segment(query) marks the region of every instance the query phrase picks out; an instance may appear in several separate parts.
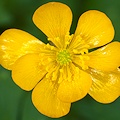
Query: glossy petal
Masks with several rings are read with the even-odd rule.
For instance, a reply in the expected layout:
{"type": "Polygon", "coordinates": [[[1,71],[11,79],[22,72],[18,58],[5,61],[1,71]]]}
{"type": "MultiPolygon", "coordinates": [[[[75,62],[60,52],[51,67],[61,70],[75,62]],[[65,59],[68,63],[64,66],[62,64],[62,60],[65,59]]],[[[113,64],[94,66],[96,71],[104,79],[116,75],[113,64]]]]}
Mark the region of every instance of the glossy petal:
{"type": "Polygon", "coordinates": [[[38,8],[35,12],[33,16],[33,20],[35,24],[47,37],[52,38],[58,37],[62,38],[69,32],[72,20],[72,13],[70,9],[67,5],[57,2],[50,2],[48,3],[43,5],[38,8]]]}
{"type": "Polygon", "coordinates": [[[120,48],[120,43],[118,42],[113,42],[103,47],[88,54],[89,58],[90,58],[87,63],[88,66],[92,68],[98,69],[104,71],[111,71],[116,69],[120,64],[120,54],[119,56],[120,48]]]}
{"type": "Polygon", "coordinates": [[[48,116],[51,117],[56,118],[66,115],[69,111],[70,107],[70,103],[66,103],[62,102],[58,99],[56,94],[57,94],[58,85],[53,82],[49,79],[44,78],[34,89],[32,93],[32,100],[34,105],[37,109],[37,110],[43,114],[48,116]]]}
{"type": "MultiPolygon", "coordinates": [[[[59,98],[61,100],[65,102],[74,102],[83,98],[84,97],[85,97],[89,90],[91,86],[92,82],[90,75],[83,71],[82,71],[77,67],[76,67],[73,65],[70,70],[67,70],[68,78],[67,76],[65,80],[64,78],[62,83],[61,81],[59,88],[58,89],[57,95],[59,98]],[[68,72],[71,72],[71,76],[70,78],[70,73],[68,72]]],[[[66,74],[64,70],[63,73],[64,74],[66,74]]]]}
{"type": "Polygon", "coordinates": [[[81,15],[78,22],[77,28],[75,34],[75,36],[80,35],[82,38],[86,43],[87,44],[89,44],[91,48],[93,48],[101,46],[111,41],[112,41],[112,40],[114,36],[114,29],[112,24],[109,18],[103,13],[99,11],[95,10],[90,10],[86,12],[81,15]]]}
{"type": "Polygon", "coordinates": [[[43,43],[41,42],[36,38],[26,32],[22,31],[23,30],[14,29],[11,29],[7,30],[1,34],[0,39],[0,57],[2,66],[6,68],[6,69],[10,69],[11,71],[12,67],[12,66],[17,59],[26,54],[31,53],[37,53],[41,50],[40,49],[43,45],[43,43]]]}
{"type": "Polygon", "coordinates": [[[24,56],[23,56],[17,60],[13,66],[12,73],[12,77],[14,82],[20,87],[25,90],[29,90],[28,91],[34,88],[37,83],[41,80],[46,73],[46,71],[45,71],[43,66],[40,63],[40,59],[38,54],[28,54],[24,56]]]}
{"type": "Polygon", "coordinates": [[[120,93],[120,71],[116,70],[112,72],[104,72],[98,71],[94,69],[91,69],[90,73],[92,77],[93,83],[90,89],[89,94],[97,101],[103,103],[108,103],[112,102],[119,97],[120,93]]]}

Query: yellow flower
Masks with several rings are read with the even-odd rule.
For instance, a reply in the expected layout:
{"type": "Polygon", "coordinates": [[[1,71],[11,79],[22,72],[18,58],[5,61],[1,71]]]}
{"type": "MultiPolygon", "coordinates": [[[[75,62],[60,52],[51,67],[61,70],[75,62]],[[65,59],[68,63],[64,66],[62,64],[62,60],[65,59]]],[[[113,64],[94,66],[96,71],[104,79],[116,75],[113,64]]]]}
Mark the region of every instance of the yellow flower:
{"type": "Polygon", "coordinates": [[[64,4],[57,2],[50,2],[39,7],[35,12],[33,16],[33,20],[35,24],[48,38],[49,43],[45,44],[36,38],[29,34],[21,30],[15,29],[11,29],[7,30],[1,34],[0,39],[0,53],[1,65],[7,69],[12,70],[12,77],[14,81],[17,85],[23,89],[28,91],[33,89],[32,95],[32,99],[33,103],[38,110],[43,114],[55,118],[60,117],[65,115],[69,112],[71,103],[81,99],[87,95],[85,94],[89,94],[97,101],[103,103],[109,103],[115,100],[119,96],[120,90],[120,80],[119,69],[117,69],[120,64],[120,57],[119,53],[120,49],[120,43],[116,42],[108,43],[111,42],[114,36],[114,29],[110,20],[105,14],[99,11],[95,10],[90,10],[82,14],[79,19],[75,33],[71,35],[69,33],[72,20],[72,13],[69,7],[64,4]],[[97,47],[101,47],[94,51],[92,49],[97,47]]]}

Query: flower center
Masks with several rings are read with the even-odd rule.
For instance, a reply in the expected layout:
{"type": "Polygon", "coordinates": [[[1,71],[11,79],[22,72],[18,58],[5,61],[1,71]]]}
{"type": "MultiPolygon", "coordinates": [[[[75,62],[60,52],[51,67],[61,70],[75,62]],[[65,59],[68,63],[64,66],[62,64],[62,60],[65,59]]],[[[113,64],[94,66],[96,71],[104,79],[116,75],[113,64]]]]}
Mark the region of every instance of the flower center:
{"type": "Polygon", "coordinates": [[[71,57],[70,53],[66,50],[61,50],[63,51],[59,51],[57,55],[57,62],[61,64],[59,65],[64,65],[70,62],[71,61],[71,57]]]}

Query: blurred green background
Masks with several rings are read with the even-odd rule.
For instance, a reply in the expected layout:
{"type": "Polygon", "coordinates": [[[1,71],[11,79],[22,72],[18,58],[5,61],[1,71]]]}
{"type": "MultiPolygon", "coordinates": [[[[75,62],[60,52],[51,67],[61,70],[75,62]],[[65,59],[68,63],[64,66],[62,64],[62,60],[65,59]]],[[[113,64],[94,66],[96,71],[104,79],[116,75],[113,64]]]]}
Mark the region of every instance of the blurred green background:
{"type": "MultiPolygon", "coordinates": [[[[27,92],[22,90],[16,85],[14,83],[11,78],[11,73],[0,66],[0,120],[53,120],[53,118],[49,118],[39,113],[33,105],[31,101],[31,92],[27,92]]],[[[44,34],[33,24],[32,19],[31,19],[34,12],[39,6],[45,3],[52,1],[52,0],[0,0],[0,34],[5,30],[11,28],[16,28],[24,30],[30,33],[45,42],[46,42],[46,38],[44,34]]],[[[101,104],[92,99],[88,94],[85,98],[79,101],[72,104],[71,110],[69,114],[64,117],[54,120],[120,120],[120,98],[117,99],[117,100],[110,104],[101,104]]],[[[73,15],[73,22],[71,30],[71,33],[73,33],[75,29],[79,16],[84,12],[90,9],[96,9],[102,11],[107,14],[113,23],[115,30],[115,36],[114,40],[120,40],[120,30],[119,32],[120,26],[120,0],[54,0],[55,1],[59,1],[68,5],[72,9],[73,15]]]]}

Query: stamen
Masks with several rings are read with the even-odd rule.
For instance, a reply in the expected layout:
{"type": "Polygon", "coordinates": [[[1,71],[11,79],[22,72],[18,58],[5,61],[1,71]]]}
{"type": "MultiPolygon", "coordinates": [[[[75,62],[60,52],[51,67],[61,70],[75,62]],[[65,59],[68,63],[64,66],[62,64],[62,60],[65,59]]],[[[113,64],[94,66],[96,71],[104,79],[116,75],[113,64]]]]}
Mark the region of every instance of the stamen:
{"type": "Polygon", "coordinates": [[[78,79],[79,81],[80,77],[79,79],[80,75],[80,71],[78,67],[71,63],[70,68],[71,66],[72,79],[73,81],[78,79]]]}
{"type": "Polygon", "coordinates": [[[83,55],[88,53],[88,49],[84,48],[80,50],[78,49],[73,49],[73,54],[83,55]]]}
{"type": "Polygon", "coordinates": [[[58,77],[59,68],[55,68],[57,69],[52,73],[52,81],[55,81],[58,77]]]}
{"type": "Polygon", "coordinates": [[[82,62],[81,66],[83,70],[89,69],[88,68],[88,67],[85,62],[85,61],[90,59],[89,58],[88,56],[80,56],[82,57],[82,61],[81,64],[82,62]]]}
{"type": "Polygon", "coordinates": [[[63,39],[58,37],[54,38],[49,38],[47,39],[53,42],[47,44],[41,51],[40,56],[40,62],[47,68],[45,68],[47,72],[46,77],[47,79],[48,77],[51,81],[55,81],[59,83],[60,83],[64,80],[70,81],[81,78],[80,77],[80,67],[84,70],[88,69],[87,62],[85,61],[89,60],[89,56],[87,56],[89,45],[87,44],[85,44],[85,42],[80,35],[76,36],[76,38],[72,38],[74,37],[73,35],[69,35],[69,33],[67,33],[63,38],[63,39]]]}
{"type": "Polygon", "coordinates": [[[84,49],[86,48],[82,49],[80,52],[82,56],[83,55],[87,53],[88,53],[88,49],[84,49]]]}
{"type": "Polygon", "coordinates": [[[73,38],[73,34],[71,35],[69,35],[69,31],[65,36],[65,40],[64,49],[67,48],[68,48],[69,45],[73,38]]]}
{"type": "Polygon", "coordinates": [[[48,43],[47,43],[45,47],[43,48],[50,50],[56,50],[56,47],[53,46],[48,43]]]}
{"type": "Polygon", "coordinates": [[[72,75],[70,67],[71,66],[67,66],[67,75],[68,77],[67,78],[70,83],[72,79],[72,75]]]}
{"type": "MultiPolygon", "coordinates": [[[[53,81],[57,80],[58,76],[59,68],[61,66],[58,65],[54,67],[53,67],[50,69],[49,70],[47,74],[46,73],[46,78],[49,78],[53,81]]],[[[47,68],[46,68],[47,70],[49,69],[47,68]]]]}
{"type": "Polygon", "coordinates": [[[83,38],[79,35],[75,37],[73,36],[71,43],[69,47],[70,49],[74,49],[78,47],[79,46],[80,46],[84,44],[84,40],[81,39],[83,38]]]}
{"type": "Polygon", "coordinates": [[[58,48],[62,47],[61,46],[61,41],[59,37],[55,37],[57,38],[48,38],[48,41],[52,41],[54,45],[58,48]]]}
{"type": "Polygon", "coordinates": [[[51,41],[49,41],[49,44],[52,46],[56,47],[54,43],[51,41]]]}
{"type": "Polygon", "coordinates": [[[87,49],[83,49],[80,51],[79,51],[75,49],[74,51],[73,49],[74,55],[73,56],[74,60],[73,58],[74,61],[73,62],[78,65],[84,70],[88,69],[88,67],[86,63],[86,61],[88,61],[90,59],[88,55],[87,57],[88,50],[87,49]]]}
{"type": "Polygon", "coordinates": [[[48,65],[47,63],[46,70],[48,72],[52,70],[56,67],[57,63],[54,61],[50,62],[48,65]]]}
{"type": "Polygon", "coordinates": [[[61,83],[63,80],[63,69],[60,69],[59,72],[59,76],[58,83],[61,83]]]}

